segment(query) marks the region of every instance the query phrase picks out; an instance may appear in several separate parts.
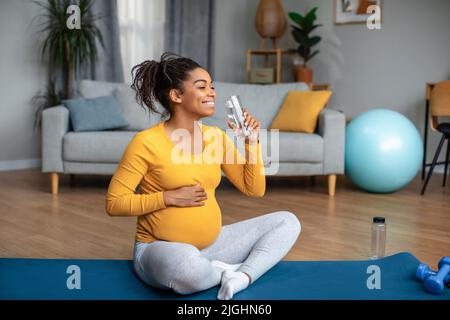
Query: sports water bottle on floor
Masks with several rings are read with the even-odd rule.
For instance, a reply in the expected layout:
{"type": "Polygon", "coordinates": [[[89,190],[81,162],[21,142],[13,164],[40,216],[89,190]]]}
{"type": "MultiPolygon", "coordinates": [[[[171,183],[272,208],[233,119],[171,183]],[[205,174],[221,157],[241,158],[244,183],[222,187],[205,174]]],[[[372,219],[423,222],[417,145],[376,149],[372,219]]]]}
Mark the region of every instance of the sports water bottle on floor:
{"type": "Polygon", "coordinates": [[[371,228],[371,252],[370,259],[374,260],[376,259],[383,258],[385,254],[386,231],[386,225],[384,217],[374,217],[373,222],[371,228]]]}

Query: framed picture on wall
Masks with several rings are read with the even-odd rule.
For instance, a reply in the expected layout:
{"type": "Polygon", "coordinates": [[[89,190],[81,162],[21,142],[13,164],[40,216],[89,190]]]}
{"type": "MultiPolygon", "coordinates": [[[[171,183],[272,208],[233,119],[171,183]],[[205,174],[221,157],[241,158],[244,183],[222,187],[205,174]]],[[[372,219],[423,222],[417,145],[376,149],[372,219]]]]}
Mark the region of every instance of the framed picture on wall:
{"type": "Polygon", "coordinates": [[[371,6],[378,6],[380,13],[380,19],[376,21],[382,24],[383,8],[383,0],[334,0],[334,24],[363,24],[367,22],[368,18],[374,14],[374,11],[371,11],[371,6]]]}

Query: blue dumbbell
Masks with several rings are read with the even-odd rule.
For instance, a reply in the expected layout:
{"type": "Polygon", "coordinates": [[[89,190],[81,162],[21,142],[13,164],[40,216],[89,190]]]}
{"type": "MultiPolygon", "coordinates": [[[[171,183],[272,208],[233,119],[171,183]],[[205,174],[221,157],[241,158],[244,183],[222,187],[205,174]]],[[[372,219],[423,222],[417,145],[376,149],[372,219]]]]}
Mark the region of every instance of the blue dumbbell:
{"type": "MultiPolygon", "coordinates": [[[[418,267],[416,273],[416,278],[424,282],[429,276],[438,274],[437,273],[437,272],[430,269],[428,265],[420,263],[418,267]]],[[[445,277],[444,282],[447,286],[450,285],[450,274],[445,277]]]]}
{"type": "Polygon", "coordinates": [[[450,274],[450,257],[444,257],[440,260],[439,265],[438,264],[439,269],[436,274],[428,276],[425,280],[425,287],[427,291],[433,294],[440,294],[443,292],[444,288],[444,281],[446,277],[450,274]]]}

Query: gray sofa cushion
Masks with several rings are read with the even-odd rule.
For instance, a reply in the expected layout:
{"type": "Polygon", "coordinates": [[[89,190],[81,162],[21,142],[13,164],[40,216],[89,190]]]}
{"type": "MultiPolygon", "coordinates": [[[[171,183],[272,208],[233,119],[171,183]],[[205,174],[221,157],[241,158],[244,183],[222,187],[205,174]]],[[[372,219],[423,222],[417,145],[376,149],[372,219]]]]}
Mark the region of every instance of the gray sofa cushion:
{"type": "MultiPolygon", "coordinates": [[[[278,143],[270,141],[276,138],[276,134],[262,129],[260,136],[262,159],[265,165],[276,162],[283,163],[293,162],[306,163],[320,163],[324,161],[324,140],[320,135],[294,132],[278,132],[278,143]],[[278,151],[272,152],[272,148],[278,148],[278,151]]],[[[239,152],[243,155],[245,154],[245,150],[243,140],[239,140],[236,138],[231,130],[226,130],[225,132],[234,143],[239,152]]]]}
{"type": "Polygon", "coordinates": [[[119,163],[126,147],[137,132],[135,131],[100,131],[98,132],[70,132],[65,135],[63,141],[63,160],[67,161],[114,163],[119,163]]]}
{"type": "Polygon", "coordinates": [[[280,154],[280,162],[322,162],[324,158],[323,150],[324,146],[323,138],[319,135],[315,134],[310,134],[295,132],[279,132],[280,140],[280,146],[279,150],[280,154]]]}
{"type": "Polygon", "coordinates": [[[227,128],[226,121],[226,111],[224,105],[226,97],[236,94],[239,95],[244,106],[248,107],[253,116],[262,122],[262,128],[267,128],[271,123],[281,106],[288,91],[305,91],[309,90],[308,86],[304,83],[299,82],[268,85],[242,84],[219,82],[214,83],[216,91],[216,103],[215,112],[213,116],[203,119],[203,122],[208,125],[217,126],[225,130],[227,128]]]}
{"type": "MultiPolygon", "coordinates": [[[[137,132],[131,131],[104,131],[102,132],[69,132],[64,136],[63,155],[64,161],[97,162],[108,163],[119,162],[126,147],[137,132]]],[[[323,140],[321,136],[314,134],[310,134],[291,132],[279,132],[279,149],[278,162],[307,162],[314,163],[323,161],[323,140]]],[[[274,162],[275,160],[270,147],[270,132],[266,141],[262,140],[262,156],[264,163],[274,162]]],[[[245,154],[243,148],[238,148],[241,154],[245,154]]]]}
{"type": "MultiPolygon", "coordinates": [[[[274,84],[268,85],[248,84],[244,84],[220,82],[215,82],[214,85],[216,89],[216,106],[214,115],[210,117],[202,119],[205,124],[219,127],[223,129],[227,129],[226,120],[226,111],[224,107],[224,102],[227,97],[235,94],[239,95],[243,104],[248,107],[255,118],[262,122],[262,128],[267,128],[271,123],[285,99],[287,92],[292,91],[305,91],[309,90],[308,86],[304,83],[299,82],[274,84]]],[[[141,130],[145,127],[143,121],[138,121],[129,111],[133,109],[134,99],[134,93],[129,84],[118,83],[90,80],[82,80],[79,89],[82,96],[86,98],[91,98],[106,95],[115,95],[124,111],[124,115],[130,114],[125,118],[133,123],[127,130],[141,130]]],[[[150,126],[162,121],[160,115],[152,113],[150,115],[150,126]]],[[[139,105],[135,114],[140,115],[143,111],[139,105]]],[[[155,107],[159,110],[164,110],[158,102],[155,107]]]]}
{"type": "Polygon", "coordinates": [[[101,96],[106,96],[113,95],[114,90],[121,84],[119,83],[110,82],[91,80],[81,80],[79,86],[79,91],[82,97],[87,98],[93,98],[101,96]]]}
{"type": "MultiPolygon", "coordinates": [[[[323,139],[320,135],[297,132],[278,132],[279,139],[277,145],[275,141],[271,142],[272,135],[274,134],[269,132],[265,137],[265,131],[261,131],[261,137],[260,135],[262,157],[264,164],[272,162],[294,162],[317,163],[324,161],[324,143],[323,139]],[[276,154],[277,151],[272,152],[272,148],[278,148],[278,154],[276,154]]],[[[242,146],[238,145],[238,149],[243,155],[244,149],[242,146]]]]}
{"type": "Polygon", "coordinates": [[[144,130],[152,125],[152,117],[148,109],[141,106],[136,102],[135,97],[135,92],[130,86],[126,85],[119,85],[114,91],[114,95],[116,98],[123,115],[129,124],[126,128],[126,130],[131,131],[139,131],[144,130]]]}

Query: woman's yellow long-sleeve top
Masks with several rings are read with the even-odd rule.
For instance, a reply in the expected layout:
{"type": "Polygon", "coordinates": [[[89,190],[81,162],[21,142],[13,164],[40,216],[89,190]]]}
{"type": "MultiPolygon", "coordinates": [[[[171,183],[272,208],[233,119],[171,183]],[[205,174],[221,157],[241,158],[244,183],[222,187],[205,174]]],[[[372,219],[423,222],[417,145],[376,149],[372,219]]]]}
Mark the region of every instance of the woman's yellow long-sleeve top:
{"type": "Polygon", "coordinates": [[[215,190],[221,181],[221,169],[230,181],[242,192],[249,196],[262,197],[265,192],[265,176],[260,143],[253,145],[245,144],[245,159],[239,152],[232,141],[223,130],[217,127],[209,126],[199,123],[203,134],[204,148],[201,154],[184,153],[169,137],[163,128],[164,121],[136,134],[126,149],[109,186],[106,198],[106,212],[112,216],[137,216],[137,225],[136,240],[147,243],[159,240],[188,243],[202,249],[213,243],[219,235],[222,224],[221,212],[215,197],[215,190]],[[198,183],[205,189],[207,196],[203,206],[187,207],[165,206],[162,192],[198,183]],[[134,194],[139,185],[142,194],[134,194]]]}

